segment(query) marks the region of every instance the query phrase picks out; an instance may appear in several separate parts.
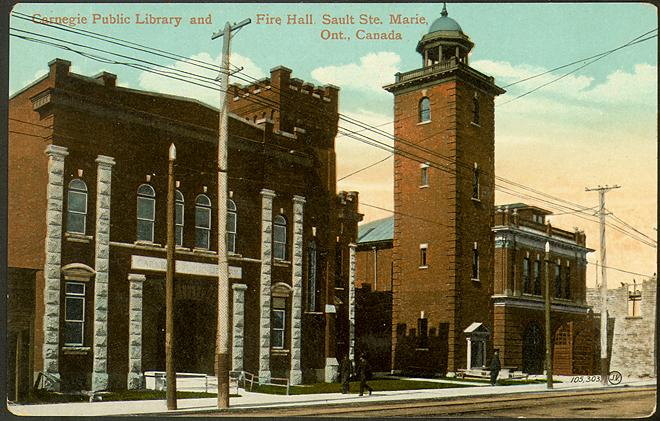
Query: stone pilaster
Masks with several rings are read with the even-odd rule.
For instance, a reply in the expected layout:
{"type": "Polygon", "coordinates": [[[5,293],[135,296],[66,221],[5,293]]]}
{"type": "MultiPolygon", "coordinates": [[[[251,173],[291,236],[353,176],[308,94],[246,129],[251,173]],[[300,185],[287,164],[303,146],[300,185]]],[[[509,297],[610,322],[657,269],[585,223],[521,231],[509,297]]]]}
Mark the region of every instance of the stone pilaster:
{"type": "Polygon", "coordinates": [[[296,385],[302,383],[301,355],[302,347],[302,300],[303,244],[303,213],[305,198],[300,196],[294,195],[293,200],[293,246],[292,269],[292,282],[293,290],[292,294],[291,335],[291,354],[290,383],[296,385]]]}
{"type": "Polygon", "coordinates": [[[146,275],[136,274],[128,274],[129,286],[129,369],[127,381],[128,389],[140,389],[144,387],[144,381],[141,364],[142,356],[142,323],[143,301],[143,284],[146,279],[146,275]]]}
{"type": "Polygon", "coordinates": [[[96,274],[94,286],[94,319],[93,356],[92,391],[108,389],[107,357],[108,336],[108,298],[109,264],[110,215],[112,166],[116,163],[112,157],[99,155],[96,160],[98,165],[97,170],[96,224],[95,229],[95,268],[96,274]]]}
{"type": "Polygon", "coordinates": [[[260,281],[260,319],[259,342],[259,378],[260,382],[269,382],[271,377],[270,363],[271,312],[272,242],[273,220],[273,199],[275,195],[274,191],[266,189],[261,190],[262,199],[261,220],[261,258],[260,281]]]}
{"type": "MultiPolygon", "coordinates": [[[[43,325],[43,346],[42,350],[43,366],[43,371],[54,378],[60,379],[59,368],[60,304],[60,278],[62,241],[64,160],[68,153],[67,148],[50,144],[45,151],[49,158],[48,165],[47,203],[45,248],[44,283],[43,302],[44,306],[43,325]]],[[[53,391],[59,391],[59,382],[51,381],[47,378],[44,383],[47,389],[53,391]]]]}
{"type": "Polygon", "coordinates": [[[349,279],[348,302],[349,342],[349,358],[351,361],[355,361],[355,332],[356,298],[355,290],[356,272],[356,244],[351,243],[349,246],[349,279]]]}
{"type": "Polygon", "coordinates": [[[247,285],[243,284],[232,284],[233,294],[233,312],[232,319],[233,323],[232,338],[232,371],[244,371],[244,339],[245,317],[245,290],[247,289],[247,285]]]}

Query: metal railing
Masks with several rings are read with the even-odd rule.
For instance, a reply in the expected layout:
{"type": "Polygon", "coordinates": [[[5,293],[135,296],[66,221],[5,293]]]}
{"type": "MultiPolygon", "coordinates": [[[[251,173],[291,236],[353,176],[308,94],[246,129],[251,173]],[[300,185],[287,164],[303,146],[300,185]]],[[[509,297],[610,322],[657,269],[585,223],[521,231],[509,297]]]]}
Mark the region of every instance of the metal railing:
{"type": "Polygon", "coordinates": [[[249,391],[252,391],[255,383],[258,385],[264,385],[280,387],[284,387],[286,390],[286,395],[289,395],[290,389],[290,383],[288,378],[271,377],[269,382],[260,382],[259,377],[250,372],[242,371],[230,371],[230,379],[236,379],[238,385],[240,385],[244,390],[248,390],[247,385],[249,382],[249,391]]]}

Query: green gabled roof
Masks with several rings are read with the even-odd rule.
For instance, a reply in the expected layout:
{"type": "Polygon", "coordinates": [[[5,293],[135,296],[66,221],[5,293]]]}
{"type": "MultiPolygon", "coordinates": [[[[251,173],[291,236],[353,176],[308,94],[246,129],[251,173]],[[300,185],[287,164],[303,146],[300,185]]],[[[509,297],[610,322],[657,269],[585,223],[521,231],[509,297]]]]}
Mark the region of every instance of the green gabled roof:
{"type": "Polygon", "coordinates": [[[382,241],[393,241],[394,231],[394,217],[389,217],[373,221],[363,224],[358,227],[358,238],[357,240],[358,244],[382,241]]]}

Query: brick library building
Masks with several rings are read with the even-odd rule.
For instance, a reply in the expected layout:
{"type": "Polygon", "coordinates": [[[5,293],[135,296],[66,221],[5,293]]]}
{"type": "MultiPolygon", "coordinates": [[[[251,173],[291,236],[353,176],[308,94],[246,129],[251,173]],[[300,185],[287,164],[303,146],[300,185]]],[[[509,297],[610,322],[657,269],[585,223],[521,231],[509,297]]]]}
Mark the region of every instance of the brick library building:
{"type": "MultiPolygon", "coordinates": [[[[114,74],[104,73],[91,77],[71,73],[69,61],[52,60],[49,73],[9,99],[9,134],[8,331],[10,396],[23,398],[40,373],[48,390],[99,390],[144,388],[144,372],[165,370],[165,318],[166,212],[168,151],[172,142],[176,147],[174,359],[176,371],[213,374],[217,317],[217,176],[218,110],[195,100],[119,87],[114,74]]],[[[312,85],[291,77],[290,69],[278,66],[269,77],[247,86],[231,85],[228,154],[227,250],[229,262],[232,370],[251,372],[263,382],[282,377],[294,384],[335,379],[339,356],[351,351],[351,258],[360,218],[357,192],[336,192],[334,141],[338,118],[338,87],[312,85]]]]}
{"type": "Polygon", "coordinates": [[[389,347],[391,369],[396,372],[456,373],[486,367],[495,348],[499,348],[502,365],[511,370],[542,374],[545,349],[543,288],[546,271],[551,279],[553,356],[556,374],[591,373],[597,366],[598,350],[593,347],[598,332],[586,301],[586,254],[592,250],[586,247],[584,233],[559,230],[544,221],[548,211],[523,204],[495,207],[495,129],[494,98],[505,91],[495,84],[495,79],[476,70],[469,65],[469,54],[474,45],[456,21],[449,17],[445,7],[415,48],[422,58],[422,68],[395,75],[395,82],[384,87],[394,95],[394,129],[396,154],[394,165],[394,216],[362,225],[358,237],[356,288],[363,292],[366,283],[372,294],[391,293],[389,341],[382,330],[370,329],[357,323],[358,344],[372,353],[380,353],[389,347]],[[546,240],[550,245],[550,258],[546,265],[544,252],[546,240]]]}

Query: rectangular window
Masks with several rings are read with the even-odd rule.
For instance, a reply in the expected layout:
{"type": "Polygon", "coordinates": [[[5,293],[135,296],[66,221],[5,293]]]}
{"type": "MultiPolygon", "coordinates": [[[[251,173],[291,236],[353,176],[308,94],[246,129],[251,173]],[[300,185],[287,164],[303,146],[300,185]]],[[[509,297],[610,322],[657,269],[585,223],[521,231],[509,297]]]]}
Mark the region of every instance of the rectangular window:
{"type": "Polygon", "coordinates": [[[316,282],[317,262],[316,243],[312,241],[308,247],[308,264],[307,269],[308,273],[307,280],[308,278],[307,299],[307,311],[316,311],[316,282]]]}
{"type": "Polygon", "coordinates": [[[286,226],[278,225],[277,224],[273,226],[273,239],[274,245],[273,256],[275,259],[286,260],[286,226]]]}
{"type": "Polygon", "coordinates": [[[475,242],[473,249],[472,268],[472,279],[477,280],[479,279],[479,255],[477,245],[475,242]]]}
{"type": "Polygon", "coordinates": [[[562,289],[561,268],[559,261],[558,263],[554,265],[554,289],[555,289],[554,293],[554,297],[557,298],[562,298],[562,289]]]}
{"type": "Polygon", "coordinates": [[[228,252],[235,253],[236,249],[236,216],[237,216],[235,212],[227,212],[227,248],[228,252]]]}
{"type": "Polygon", "coordinates": [[[479,200],[480,193],[479,182],[479,169],[477,164],[475,162],[473,172],[473,183],[472,198],[475,199],[479,200]]]}
{"type": "Polygon", "coordinates": [[[286,308],[286,299],[281,297],[274,297],[272,303],[273,307],[272,318],[272,326],[271,347],[277,349],[284,349],[285,347],[286,308]]]}
{"type": "Polygon", "coordinates": [[[210,245],[210,238],[211,216],[211,210],[208,208],[197,206],[196,209],[196,247],[203,249],[209,249],[210,245]]]}
{"type": "Polygon", "coordinates": [[[534,263],[534,289],[533,294],[536,295],[541,295],[541,261],[537,259],[534,263]]]}
{"type": "Polygon", "coordinates": [[[565,276],[564,291],[564,296],[567,300],[571,298],[571,275],[570,266],[565,267],[565,276]]]}
{"type": "Polygon", "coordinates": [[[184,216],[184,203],[175,203],[175,242],[176,246],[183,246],[183,238],[184,216]]]}
{"type": "Polygon", "coordinates": [[[428,267],[427,255],[428,253],[428,245],[426,244],[421,244],[420,247],[420,259],[419,266],[422,267],[428,267]]]}
{"type": "Polygon", "coordinates": [[[418,339],[418,348],[428,348],[429,344],[428,343],[428,318],[418,318],[418,330],[419,334],[418,339]]]}
{"type": "Polygon", "coordinates": [[[137,219],[137,240],[153,242],[154,240],[155,203],[155,200],[151,198],[142,197],[138,196],[137,219]]]}
{"type": "Polygon", "coordinates": [[[72,282],[66,282],[65,287],[65,312],[64,343],[65,346],[83,346],[84,342],[85,284],[72,282]]]}
{"type": "Polygon", "coordinates": [[[429,185],[429,165],[427,164],[421,164],[420,167],[420,187],[425,187],[429,185]]]}
{"type": "Polygon", "coordinates": [[[67,232],[85,234],[85,226],[87,210],[87,193],[69,190],[68,192],[67,225],[67,232]]]}
{"type": "Polygon", "coordinates": [[[530,261],[529,257],[525,257],[523,260],[523,292],[528,294],[532,292],[531,283],[531,270],[530,261]]]}

